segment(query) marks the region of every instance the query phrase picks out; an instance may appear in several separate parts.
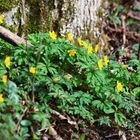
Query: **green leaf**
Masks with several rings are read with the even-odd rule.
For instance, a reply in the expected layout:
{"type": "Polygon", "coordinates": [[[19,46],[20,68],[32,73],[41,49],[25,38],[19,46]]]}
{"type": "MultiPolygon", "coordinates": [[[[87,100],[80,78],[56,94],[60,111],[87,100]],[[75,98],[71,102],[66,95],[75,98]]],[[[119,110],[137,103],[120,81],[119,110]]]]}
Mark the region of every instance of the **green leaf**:
{"type": "Polygon", "coordinates": [[[85,134],[81,134],[79,140],[85,140],[85,134]]]}
{"type": "Polygon", "coordinates": [[[115,110],[111,108],[108,108],[104,107],[104,109],[103,109],[106,114],[110,114],[115,112],[115,110]]]}
{"type": "Polygon", "coordinates": [[[87,74],[87,80],[86,78],[88,84],[89,83],[90,83],[93,77],[93,73],[89,72],[87,74]]]}
{"type": "Polygon", "coordinates": [[[42,128],[46,128],[47,125],[48,127],[49,121],[49,120],[45,118],[45,115],[42,121],[41,126],[42,128]]]}
{"type": "Polygon", "coordinates": [[[117,8],[117,14],[118,14],[124,10],[124,6],[120,5],[118,5],[117,8]]]}
{"type": "Polygon", "coordinates": [[[92,103],[93,106],[96,106],[102,103],[101,102],[100,100],[94,100],[92,103]]]}
{"type": "Polygon", "coordinates": [[[30,126],[31,125],[31,121],[27,120],[22,120],[21,123],[22,126],[30,126]]]}
{"type": "Polygon", "coordinates": [[[57,74],[57,70],[53,67],[49,67],[48,70],[50,73],[54,75],[55,74],[57,74]]]}
{"type": "Polygon", "coordinates": [[[38,71],[39,69],[39,74],[47,74],[47,68],[45,64],[43,63],[38,63],[37,66],[38,71]]]}
{"type": "Polygon", "coordinates": [[[135,44],[132,46],[132,48],[133,50],[138,51],[140,47],[139,43],[135,44]]]}
{"type": "Polygon", "coordinates": [[[122,50],[119,50],[119,55],[124,56],[126,56],[126,52],[122,50]]]}
{"type": "Polygon", "coordinates": [[[130,18],[128,18],[127,21],[127,25],[130,25],[134,23],[134,19],[130,18]]]}
{"type": "Polygon", "coordinates": [[[125,123],[126,117],[120,112],[115,112],[114,116],[115,114],[115,122],[119,124],[121,126],[123,126],[125,123]]]}
{"type": "Polygon", "coordinates": [[[0,76],[1,78],[3,74],[7,72],[6,71],[5,68],[0,66],[0,76]]]}
{"type": "Polygon", "coordinates": [[[135,5],[131,7],[133,8],[131,9],[135,10],[140,11],[140,6],[139,5],[135,5]]]}
{"type": "Polygon", "coordinates": [[[19,95],[17,93],[17,86],[14,82],[9,80],[8,83],[8,89],[7,89],[9,94],[9,98],[16,102],[17,104],[19,101],[19,95]]]}
{"type": "Polygon", "coordinates": [[[118,25],[121,25],[121,22],[120,17],[116,17],[118,16],[114,17],[113,22],[118,25]]]}
{"type": "Polygon", "coordinates": [[[42,122],[43,118],[44,120],[45,114],[44,113],[38,112],[37,113],[32,115],[32,119],[37,121],[42,122]]]}
{"type": "Polygon", "coordinates": [[[26,135],[27,136],[29,129],[28,131],[28,127],[25,126],[20,128],[22,129],[20,130],[22,135],[25,136],[26,135]]]}
{"type": "Polygon", "coordinates": [[[39,140],[40,139],[39,136],[38,136],[35,134],[33,134],[33,140],[39,140]]]}
{"type": "Polygon", "coordinates": [[[103,84],[104,83],[106,82],[105,77],[105,73],[102,71],[96,70],[94,73],[95,78],[98,79],[99,82],[103,84]]]}
{"type": "Polygon", "coordinates": [[[11,95],[12,93],[15,94],[17,93],[17,86],[15,82],[14,84],[14,82],[9,80],[8,83],[8,91],[11,95]]]}
{"type": "Polygon", "coordinates": [[[140,87],[136,87],[135,89],[134,87],[132,94],[136,97],[140,96],[140,87]]]}
{"type": "Polygon", "coordinates": [[[100,125],[107,124],[105,125],[110,126],[111,121],[110,120],[109,116],[101,116],[101,118],[100,116],[98,120],[100,125]]]}

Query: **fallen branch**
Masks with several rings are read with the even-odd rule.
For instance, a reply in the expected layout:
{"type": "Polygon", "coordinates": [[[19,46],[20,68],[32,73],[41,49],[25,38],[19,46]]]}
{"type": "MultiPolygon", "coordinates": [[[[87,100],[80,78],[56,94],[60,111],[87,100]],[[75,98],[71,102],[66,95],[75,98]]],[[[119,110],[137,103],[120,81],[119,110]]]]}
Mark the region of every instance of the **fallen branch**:
{"type": "Polygon", "coordinates": [[[0,38],[1,38],[11,44],[15,46],[16,46],[20,44],[24,44],[28,46],[32,46],[33,45],[22,38],[13,33],[7,29],[1,26],[0,27],[0,38]]]}
{"type": "Polygon", "coordinates": [[[54,110],[52,112],[53,114],[58,116],[61,120],[67,120],[67,122],[71,125],[76,125],[76,122],[74,121],[72,121],[68,118],[67,118],[58,112],[54,110]]]}
{"type": "Polygon", "coordinates": [[[44,140],[46,138],[47,140],[46,136],[47,138],[49,134],[49,136],[51,136],[56,140],[63,140],[57,133],[55,129],[51,126],[44,128],[40,130],[39,131],[39,132],[43,132],[44,130],[45,135],[43,137],[44,140]],[[48,134],[47,136],[47,131],[48,133],[48,134]]]}
{"type": "Polygon", "coordinates": [[[52,127],[50,127],[49,130],[49,135],[50,135],[56,140],[63,140],[57,133],[55,129],[52,127]]]}
{"type": "Polygon", "coordinates": [[[140,21],[140,17],[134,16],[130,11],[127,15],[127,16],[136,20],[140,21]]]}
{"type": "MultiPolygon", "coordinates": [[[[51,126],[44,128],[40,130],[39,131],[39,132],[43,132],[43,130],[46,134],[48,132],[48,135],[51,135],[55,140],[63,140],[57,133],[55,129],[51,126]]],[[[53,109],[52,114],[53,114],[60,118],[62,120],[67,120],[67,122],[71,125],[76,125],[76,122],[72,121],[68,118],[64,116],[58,112],[54,110],[53,109]]],[[[44,137],[45,139],[45,136],[44,137]]],[[[46,139],[47,139],[47,138],[46,137],[46,139]]],[[[46,136],[47,136],[47,135],[46,135],[46,136]]]]}
{"type": "Polygon", "coordinates": [[[114,138],[114,137],[117,138],[120,136],[117,134],[112,134],[104,137],[107,139],[114,138]]]}
{"type": "Polygon", "coordinates": [[[126,136],[125,132],[124,132],[120,130],[119,133],[120,139],[123,140],[127,140],[126,137],[126,136]]]}

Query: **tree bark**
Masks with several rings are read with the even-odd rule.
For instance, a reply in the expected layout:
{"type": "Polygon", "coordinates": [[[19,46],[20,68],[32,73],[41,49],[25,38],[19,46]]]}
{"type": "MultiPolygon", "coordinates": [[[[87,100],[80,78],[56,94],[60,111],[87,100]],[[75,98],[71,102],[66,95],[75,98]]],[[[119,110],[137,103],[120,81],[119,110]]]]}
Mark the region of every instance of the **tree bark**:
{"type": "Polygon", "coordinates": [[[27,0],[29,1],[22,0],[13,11],[12,9],[9,11],[4,13],[5,20],[6,24],[13,27],[14,26],[18,35],[22,35],[23,33],[27,34],[28,33],[36,32],[40,31],[45,32],[51,30],[53,30],[60,34],[63,33],[72,32],[74,36],[80,36],[81,34],[85,34],[98,32],[97,30],[96,23],[98,20],[98,15],[97,15],[100,5],[101,7],[102,0],[27,0]]]}

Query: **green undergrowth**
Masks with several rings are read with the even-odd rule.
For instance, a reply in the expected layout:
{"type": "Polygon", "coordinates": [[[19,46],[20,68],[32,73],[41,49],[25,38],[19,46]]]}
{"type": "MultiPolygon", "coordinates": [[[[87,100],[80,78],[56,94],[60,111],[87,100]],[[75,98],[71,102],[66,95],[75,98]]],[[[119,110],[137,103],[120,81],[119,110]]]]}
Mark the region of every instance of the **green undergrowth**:
{"type": "Polygon", "coordinates": [[[128,65],[123,65],[116,61],[111,60],[109,56],[99,56],[97,51],[101,51],[99,44],[91,44],[88,40],[84,41],[81,40],[74,42],[70,33],[67,40],[67,37],[60,38],[56,38],[55,33],[39,33],[37,34],[32,34],[28,35],[28,40],[32,43],[32,47],[21,45],[16,47],[8,44],[1,40],[0,41],[0,103],[0,136],[7,133],[13,137],[13,139],[25,139],[29,138],[39,139],[40,135],[39,130],[49,127],[53,122],[52,111],[55,110],[62,114],[66,114],[75,119],[78,125],[82,125],[84,128],[95,124],[120,127],[132,129],[136,129],[137,118],[140,114],[139,107],[140,83],[140,61],[136,59],[127,62],[128,65]],[[14,138],[13,133],[17,133],[14,138]]]}

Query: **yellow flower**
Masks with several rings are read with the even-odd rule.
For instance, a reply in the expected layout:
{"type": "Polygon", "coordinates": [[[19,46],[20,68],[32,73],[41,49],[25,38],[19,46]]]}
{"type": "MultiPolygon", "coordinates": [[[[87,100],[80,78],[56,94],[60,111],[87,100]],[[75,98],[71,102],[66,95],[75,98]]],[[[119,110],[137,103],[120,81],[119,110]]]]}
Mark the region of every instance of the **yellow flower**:
{"type": "Polygon", "coordinates": [[[83,46],[86,48],[88,48],[88,44],[84,41],[83,42],[83,46]]]}
{"type": "Polygon", "coordinates": [[[4,18],[1,14],[0,16],[0,23],[1,25],[4,21],[4,18]]]}
{"type": "Polygon", "coordinates": [[[117,81],[117,86],[116,86],[118,91],[121,91],[123,88],[123,86],[121,82],[117,81]]]}
{"type": "Polygon", "coordinates": [[[83,41],[79,38],[78,37],[77,41],[80,46],[84,45],[83,44],[83,41]]]}
{"type": "Polygon", "coordinates": [[[53,82],[56,82],[60,80],[58,79],[60,78],[56,77],[54,79],[53,77],[53,82]]]}
{"type": "Polygon", "coordinates": [[[98,67],[101,71],[103,67],[102,60],[103,59],[99,59],[97,63],[98,63],[98,67]]]}
{"type": "Polygon", "coordinates": [[[10,56],[6,56],[5,60],[5,64],[7,68],[10,66],[11,60],[10,56]]]}
{"type": "Polygon", "coordinates": [[[69,55],[70,56],[75,56],[76,52],[76,51],[72,49],[73,50],[69,50],[67,51],[69,55]]]}
{"type": "Polygon", "coordinates": [[[29,73],[35,74],[37,70],[36,69],[35,67],[30,67],[29,71],[31,72],[29,73]]]}
{"type": "Polygon", "coordinates": [[[74,40],[73,39],[72,33],[68,33],[67,36],[68,40],[70,41],[74,40]]]}
{"type": "Polygon", "coordinates": [[[122,68],[128,68],[128,65],[122,64],[122,68]]]}
{"type": "Polygon", "coordinates": [[[104,56],[104,61],[106,65],[110,62],[109,61],[108,56],[104,56]]]}
{"type": "Polygon", "coordinates": [[[2,78],[3,83],[5,83],[6,84],[8,80],[7,79],[7,75],[3,75],[2,78]]]}
{"type": "Polygon", "coordinates": [[[57,36],[55,32],[53,31],[48,33],[50,34],[49,35],[51,39],[55,40],[57,36]]]}
{"type": "Polygon", "coordinates": [[[4,102],[4,99],[2,94],[0,94],[0,103],[4,102]]]}
{"type": "Polygon", "coordinates": [[[99,44],[95,45],[95,52],[97,53],[99,48],[99,44]]]}
{"type": "Polygon", "coordinates": [[[88,49],[88,54],[90,54],[94,51],[93,50],[92,46],[88,46],[87,51],[88,49]]]}

